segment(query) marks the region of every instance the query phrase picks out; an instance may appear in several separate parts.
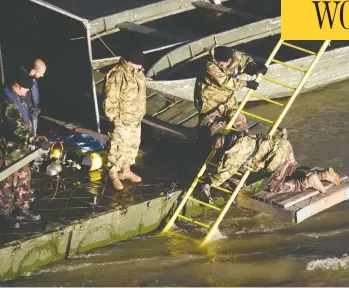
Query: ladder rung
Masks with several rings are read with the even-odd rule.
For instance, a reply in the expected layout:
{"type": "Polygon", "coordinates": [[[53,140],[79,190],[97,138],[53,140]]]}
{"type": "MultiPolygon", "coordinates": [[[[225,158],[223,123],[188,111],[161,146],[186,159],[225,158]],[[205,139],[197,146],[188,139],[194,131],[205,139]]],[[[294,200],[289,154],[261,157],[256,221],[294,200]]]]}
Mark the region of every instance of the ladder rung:
{"type": "Polygon", "coordinates": [[[216,189],[229,194],[232,194],[233,192],[227,189],[221,187],[213,186],[211,187],[215,189],[216,189]]]}
{"type": "Polygon", "coordinates": [[[154,117],[158,116],[163,113],[169,110],[179,104],[183,102],[183,100],[180,100],[176,102],[171,102],[171,104],[170,104],[164,108],[157,112],[152,115],[152,117],[154,117]]]}
{"type": "Polygon", "coordinates": [[[285,105],[281,103],[270,99],[260,95],[253,93],[251,93],[251,96],[257,98],[258,98],[265,101],[279,106],[284,107],[285,105]]]}
{"type": "Polygon", "coordinates": [[[187,198],[192,201],[203,205],[212,209],[219,211],[221,211],[221,209],[216,206],[209,204],[205,202],[204,202],[192,197],[187,198]]]}
{"type": "Polygon", "coordinates": [[[292,86],[290,86],[288,85],[273,79],[265,76],[261,75],[261,78],[265,80],[276,84],[290,89],[293,90],[297,89],[296,88],[292,86]]]}
{"type": "MultiPolygon", "coordinates": [[[[207,166],[208,165],[212,166],[216,168],[220,165],[211,162],[207,162],[207,166]]],[[[234,175],[242,176],[242,174],[238,172],[237,171],[234,175]]],[[[203,180],[198,179],[200,180],[197,182],[203,183],[203,180]]]]}
{"type": "Polygon", "coordinates": [[[252,113],[247,112],[243,110],[241,110],[241,113],[248,116],[252,117],[270,124],[271,124],[275,123],[273,121],[260,116],[256,115],[252,113]]]}
{"type": "Polygon", "coordinates": [[[270,60],[275,63],[277,63],[292,69],[305,73],[308,71],[304,69],[303,69],[287,63],[285,62],[280,61],[276,59],[274,59],[270,60]]]}
{"type": "Polygon", "coordinates": [[[182,215],[183,214],[178,214],[178,217],[192,223],[206,228],[208,229],[211,227],[208,225],[203,223],[190,218],[182,215]]]}
{"type": "Polygon", "coordinates": [[[289,43],[284,41],[282,44],[289,47],[296,49],[300,51],[302,51],[312,55],[316,55],[318,53],[312,52],[314,51],[308,50],[303,48],[289,43]]]}
{"type": "Polygon", "coordinates": [[[207,162],[207,164],[216,168],[220,165],[210,162],[207,162]]]}
{"type": "Polygon", "coordinates": [[[152,93],[146,97],[147,100],[155,96],[156,95],[158,94],[155,92],[153,93],[152,93]]]}
{"type": "MultiPolygon", "coordinates": [[[[227,193],[232,194],[232,191],[229,190],[224,188],[215,186],[210,186],[213,188],[221,191],[227,193]]],[[[198,179],[199,184],[200,183],[204,183],[204,181],[200,179],[198,179]]],[[[233,175],[235,175],[235,174],[240,176],[241,175],[242,177],[242,174],[238,172],[237,172],[233,175]]]]}
{"type": "Polygon", "coordinates": [[[176,124],[176,125],[180,125],[186,122],[194,117],[198,115],[198,112],[196,112],[192,114],[187,117],[176,124]]]}

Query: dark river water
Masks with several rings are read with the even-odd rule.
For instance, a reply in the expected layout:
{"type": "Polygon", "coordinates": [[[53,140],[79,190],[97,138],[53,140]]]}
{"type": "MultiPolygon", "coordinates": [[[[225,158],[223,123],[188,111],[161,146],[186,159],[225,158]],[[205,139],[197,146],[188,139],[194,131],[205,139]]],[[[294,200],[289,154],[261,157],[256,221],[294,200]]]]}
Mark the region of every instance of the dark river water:
{"type": "MultiPolygon", "coordinates": [[[[231,209],[220,226],[221,238],[201,250],[192,240],[184,240],[176,237],[160,236],[156,233],[95,250],[87,254],[74,257],[67,261],[59,261],[46,266],[42,269],[7,284],[17,286],[206,286],[269,286],[273,285],[302,286],[349,286],[349,203],[344,202],[297,225],[293,225],[267,215],[243,211],[235,207],[231,209]]],[[[348,130],[349,116],[349,82],[342,82],[330,86],[322,90],[299,96],[283,123],[288,129],[289,138],[293,144],[296,158],[300,164],[311,166],[332,167],[342,173],[349,174],[348,130]]],[[[270,105],[259,105],[251,110],[274,119],[276,115],[270,105]]],[[[188,229],[184,232],[189,236],[199,231],[188,229]]]]}

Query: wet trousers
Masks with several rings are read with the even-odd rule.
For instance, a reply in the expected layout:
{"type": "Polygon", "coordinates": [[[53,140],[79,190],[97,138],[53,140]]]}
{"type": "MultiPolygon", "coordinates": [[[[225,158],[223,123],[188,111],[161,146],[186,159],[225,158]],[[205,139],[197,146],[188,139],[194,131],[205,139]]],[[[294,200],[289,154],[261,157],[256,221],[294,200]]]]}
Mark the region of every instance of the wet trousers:
{"type": "MultiPolygon", "coordinates": [[[[209,115],[211,116],[207,116],[200,121],[198,128],[198,141],[200,144],[200,146],[207,147],[211,146],[215,146],[216,137],[218,132],[219,131],[223,128],[224,128],[227,123],[226,121],[222,120],[219,119],[218,116],[214,115],[209,115]]],[[[234,123],[234,126],[240,131],[246,130],[248,128],[247,126],[246,117],[241,114],[240,113],[234,123]]]]}
{"type": "Polygon", "coordinates": [[[4,180],[0,184],[0,215],[7,215],[11,213],[15,208],[29,208],[29,193],[31,178],[31,173],[29,165],[26,165],[20,169],[15,173],[11,175],[4,180]]]}
{"type": "Polygon", "coordinates": [[[259,142],[258,151],[255,151],[256,147],[256,141],[259,141],[251,137],[243,137],[230,149],[226,151],[220,164],[214,173],[210,177],[210,185],[217,186],[221,185],[230,178],[242,167],[253,172],[267,171],[273,173],[269,179],[268,184],[269,191],[273,193],[285,193],[296,192],[305,190],[310,187],[306,178],[312,174],[306,173],[298,173],[298,177],[294,177],[295,167],[296,163],[293,151],[292,146],[287,140],[282,140],[276,142],[272,139],[263,140],[259,142]]]}

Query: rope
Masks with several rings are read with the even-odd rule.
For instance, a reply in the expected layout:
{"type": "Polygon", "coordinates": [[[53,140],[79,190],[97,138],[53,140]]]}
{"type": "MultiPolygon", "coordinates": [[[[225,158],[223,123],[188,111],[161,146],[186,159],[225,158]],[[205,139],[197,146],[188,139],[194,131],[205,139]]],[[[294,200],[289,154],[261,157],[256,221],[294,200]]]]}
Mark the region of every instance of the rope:
{"type": "Polygon", "coordinates": [[[95,34],[102,43],[107,49],[114,57],[117,57],[113,52],[108,46],[102,39],[99,35],[100,34],[96,33],[95,34]]]}

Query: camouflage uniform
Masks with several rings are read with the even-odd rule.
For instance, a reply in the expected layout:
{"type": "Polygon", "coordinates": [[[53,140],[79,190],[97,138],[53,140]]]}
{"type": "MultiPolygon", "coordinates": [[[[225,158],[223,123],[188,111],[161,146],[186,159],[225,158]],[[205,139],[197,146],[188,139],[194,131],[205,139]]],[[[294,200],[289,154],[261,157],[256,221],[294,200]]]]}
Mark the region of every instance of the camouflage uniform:
{"type": "MultiPolygon", "coordinates": [[[[1,105],[1,117],[2,121],[1,126],[1,136],[0,140],[1,158],[1,167],[7,166],[29,152],[29,148],[28,144],[29,139],[32,134],[32,126],[30,122],[23,123],[23,118],[18,109],[16,104],[12,100],[6,96],[2,94],[1,105]]],[[[26,165],[0,183],[0,214],[7,215],[12,212],[15,207],[24,208],[28,208],[28,203],[31,175],[29,165],[26,165]]],[[[21,103],[23,104],[23,101],[20,96],[16,96],[21,103]]]]}
{"type": "MultiPolygon", "coordinates": [[[[313,169],[304,171],[296,170],[296,163],[291,143],[287,140],[285,134],[271,137],[269,136],[255,135],[248,133],[241,133],[240,137],[236,140],[233,146],[224,153],[223,159],[213,175],[210,176],[210,185],[215,186],[219,186],[234,175],[241,167],[252,172],[267,172],[272,174],[268,181],[270,193],[285,193],[302,191],[314,186],[314,180],[308,181],[312,174],[316,173],[320,180],[326,180],[339,185],[339,176],[330,167],[330,172],[325,170],[313,169]]],[[[321,186],[316,186],[317,189],[321,186]]]]}
{"type": "Polygon", "coordinates": [[[110,149],[108,155],[108,168],[119,172],[124,165],[134,165],[141,139],[141,122],[146,112],[146,82],[143,70],[137,70],[127,64],[122,57],[120,61],[106,76],[106,88],[105,86],[106,98],[104,104],[104,110],[107,117],[114,122],[114,129],[110,136],[110,149]]]}
{"type": "Polygon", "coordinates": [[[224,182],[230,178],[242,167],[253,172],[264,171],[273,173],[274,172],[285,163],[289,163],[289,165],[295,166],[296,162],[293,154],[292,147],[288,140],[278,137],[269,137],[258,135],[253,135],[249,133],[245,133],[238,138],[233,146],[224,153],[224,157],[215,174],[211,176],[212,185],[219,186],[224,182]]]}
{"type": "MultiPolygon", "coordinates": [[[[213,123],[221,121],[226,122],[233,116],[238,107],[238,102],[234,96],[234,92],[246,87],[246,81],[239,79],[239,75],[243,74],[247,63],[254,62],[252,58],[241,53],[242,52],[235,51],[235,60],[225,69],[220,67],[215,59],[215,48],[219,46],[217,45],[211,49],[210,53],[212,59],[206,63],[206,69],[204,74],[202,77],[198,77],[195,84],[194,97],[195,105],[199,112],[199,125],[210,129],[210,136],[215,135],[215,128],[212,129],[213,123]]],[[[239,115],[238,121],[246,122],[244,115],[239,115]]],[[[244,130],[247,127],[243,127],[244,130]]]]}

